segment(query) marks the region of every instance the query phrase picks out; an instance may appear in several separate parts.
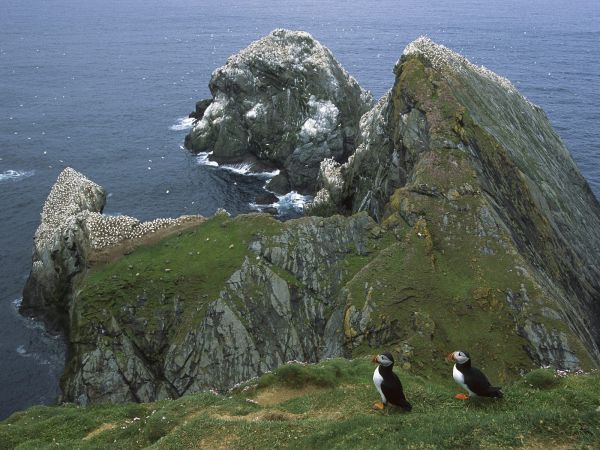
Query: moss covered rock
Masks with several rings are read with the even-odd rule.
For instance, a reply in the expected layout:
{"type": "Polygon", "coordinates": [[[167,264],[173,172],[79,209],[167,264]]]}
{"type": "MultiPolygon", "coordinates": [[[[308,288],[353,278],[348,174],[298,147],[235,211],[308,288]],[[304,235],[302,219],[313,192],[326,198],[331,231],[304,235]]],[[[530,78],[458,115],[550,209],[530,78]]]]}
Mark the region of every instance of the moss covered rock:
{"type": "MultiPolygon", "coordinates": [[[[232,218],[222,212],[207,220],[156,222],[168,232],[150,240],[143,231],[153,227],[88,211],[74,248],[80,259],[77,278],[69,278],[59,312],[71,348],[62,384],[66,400],[82,403],[107,401],[151,401],[211,389],[223,390],[293,360],[312,362],[335,356],[358,356],[385,349],[393,351],[402,368],[431,379],[448,377],[443,360],[448,351],[460,348],[477,355],[478,365],[500,383],[543,364],[563,369],[587,368],[599,364],[598,279],[600,207],[541,110],[521,96],[509,82],[424,38],[409,45],[396,66],[394,88],[361,118],[359,144],[346,163],[318,154],[320,191],[311,210],[330,217],[308,217],[282,222],[258,213],[232,218]],[[111,228],[117,222],[117,234],[103,231],[111,228]]],[[[215,99],[191,135],[199,147],[209,137],[226,142],[246,120],[258,120],[258,114],[217,127],[223,111],[252,107],[233,94],[216,107],[225,87],[238,94],[248,87],[244,70],[260,68],[259,73],[299,52],[313,62],[315,55],[330,61],[331,55],[307,35],[279,30],[231,60],[224,70],[240,76],[240,84],[228,84],[223,74],[215,73],[215,99]],[[252,66],[246,57],[267,43],[277,58],[252,66]]],[[[294,155],[297,140],[262,148],[256,156],[274,161],[294,155]]],[[[266,77],[256,92],[282,91],[275,78],[266,77]]],[[[345,77],[357,103],[363,92],[345,77]]],[[[69,233],[59,225],[54,231],[57,243],[69,233]]],[[[288,98],[298,103],[308,91],[288,98]]],[[[312,120],[305,114],[297,126],[312,120]]],[[[275,137],[264,134],[264,143],[275,137]]]]}
{"type": "Polygon", "coordinates": [[[403,262],[410,273],[415,272],[435,295],[420,298],[427,303],[448,304],[448,293],[442,290],[444,277],[455,274],[454,287],[464,288],[465,299],[478,309],[507,308],[501,317],[512,315],[518,335],[525,339],[528,355],[538,363],[575,367],[583,360],[599,361],[600,325],[600,206],[542,110],[523,97],[509,81],[484,68],[475,66],[456,53],[421,37],[409,45],[395,67],[396,80],[392,89],[361,121],[361,137],[356,151],[344,165],[328,161],[321,166],[323,193],[316,199],[326,199],[329,211],[334,201],[338,211],[366,211],[400,237],[405,226],[413,227],[420,244],[406,247],[413,259],[403,262]]]}

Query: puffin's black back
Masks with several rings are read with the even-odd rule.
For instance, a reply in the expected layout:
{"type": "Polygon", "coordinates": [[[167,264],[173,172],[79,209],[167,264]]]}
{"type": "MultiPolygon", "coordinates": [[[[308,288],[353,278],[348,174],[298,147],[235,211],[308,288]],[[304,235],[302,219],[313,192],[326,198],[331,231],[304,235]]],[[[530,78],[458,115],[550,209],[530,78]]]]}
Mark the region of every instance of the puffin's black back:
{"type": "Polygon", "coordinates": [[[469,358],[464,364],[456,364],[457,369],[463,374],[464,380],[465,383],[472,392],[479,396],[502,398],[503,394],[499,387],[492,386],[485,374],[477,368],[471,366],[471,360],[467,353],[469,358]]]}
{"type": "MultiPolygon", "coordinates": [[[[393,371],[393,363],[391,365],[386,367],[379,364],[379,372],[383,379],[381,386],[381,389],[388,402],[394,405],[402,407],[406,411],[412,411],[412,405],[407,400],[404,394],[402,385],[398,376],[393,371]]],[[[390,353],[385,353],[383,354],[394,363],[394,359],[390,353]]]]}

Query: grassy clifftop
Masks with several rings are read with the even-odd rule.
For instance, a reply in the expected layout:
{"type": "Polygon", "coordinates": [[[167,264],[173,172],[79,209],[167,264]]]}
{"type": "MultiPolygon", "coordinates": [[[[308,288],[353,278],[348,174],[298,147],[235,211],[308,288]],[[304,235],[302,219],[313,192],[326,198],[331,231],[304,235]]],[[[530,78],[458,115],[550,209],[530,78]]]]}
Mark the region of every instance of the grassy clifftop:
{"type": "MultiPolygon", "coordinates": [[[[462,402],[452,398],[459,388],[450,380],[451,365],[446,366],[447,378],[439,383],[421,377],[400,373],[408,397],[415,409],[409,414],[392,409],[382,412],[371,411],[371,404],[379,399],[371,380],[373,366],[368,359],[345,360],[333,359],[315,365],[287,364],[222,396],[209,393],[195,394],[177,399],[144,404],[99,404],[85,408],[68,404],[52,407],[35,407],[15,414],[0,424],[0,448],[37,449],[47,448],[116,449],[150,448],[165,449],[210,448],[246,449],[251,448],[479,448],[517,447],[522,448],[594,448],[600,440],[600,374],[558,376],[550,370],[537,370],[503,387],[504,400],[473,400],[462,402]]],[[[496,374],[488,373],[494,382],[496,374]]]]}

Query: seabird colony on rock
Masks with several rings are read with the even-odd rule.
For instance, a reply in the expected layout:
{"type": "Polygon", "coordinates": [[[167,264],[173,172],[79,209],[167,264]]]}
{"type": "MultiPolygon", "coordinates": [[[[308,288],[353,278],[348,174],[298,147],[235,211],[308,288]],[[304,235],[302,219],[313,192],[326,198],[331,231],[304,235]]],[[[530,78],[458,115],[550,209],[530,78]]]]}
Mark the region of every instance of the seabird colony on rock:
{"type": "MultiPolygon", "coordinates": [[[[267,36],[252,43],[246,48],[236,54],[229,57],[226,65],[216,70],[226,71],[230,70],[235,71],[250,64],[255,64],[258,60],[262,64],[274,69],[287,66],[291,60],[295,69],[301,72],[306,71],[306,65],[312,65],[322,67],[328,71],[330,63],[334,58],[330,51],[314,40],[309,33],[301,31],[292,31],[284,29],[276,29],[267,36]]],[[[349,78],[348,72],[341,68],[345,75],[349,78]]]]}
{"type": "Polygon", "coordinates": [[[95,250],[100,250],[118,244],[124,240],[140,238],[148,234],[192,220],[197,216],[182,216],[178,218],[161,218],[146,222],[142,222],[130,216],[106,216],[98,212],[104,206],[104,190],[98,185],[71,168],[67,168],[62,171],[52,189],[44,205],[41,217],[41,223],[37,230],[35,237],[36,247],[41,248],[50,245],[57,233],[61,234],[66,227],[73,226],[78,221],[87,233],[90,247],[95,250]]]}
{"type": "Polygon", "coordinates": [[[53,238],[57,230],[62,229],[72,217],[85,210],[101,210],[104,204],[104,191],[101,187],[70,167],[67,167],[60,173],[45,202],[41,215],[41,223],[35,234],[35,242],[38,247],[48,245],[53,238]]]}
{"type": "Polygon", "coordinates": [[[468,59],[444,46],[434,42],[426,36],[421,36],[406,46],[403,52],[403,56],[414,55],[422,55],[431,62],[434,68],[438,70],[449,68],[454,71],[463,73],[468,70],[473,71],[480,75],[501,86],[509,92],[521,95],[510,81],[504,77],[500,76],[483,66],[478,66],[471,63],[468,59]]]}
{"type": "Polygon", "coordinates": [[[127,239],[136,239],[163,229],[179,225],[187,221],[192,220],[196,216],[184,216],[177,218],[160,218],[146,222],[141,222],[137,219],[129,216],[107,216],[97,213],[85,212],[85,224],[89,234],[90,245],[94,250],[98,250],[115,245],[127,239]]]}

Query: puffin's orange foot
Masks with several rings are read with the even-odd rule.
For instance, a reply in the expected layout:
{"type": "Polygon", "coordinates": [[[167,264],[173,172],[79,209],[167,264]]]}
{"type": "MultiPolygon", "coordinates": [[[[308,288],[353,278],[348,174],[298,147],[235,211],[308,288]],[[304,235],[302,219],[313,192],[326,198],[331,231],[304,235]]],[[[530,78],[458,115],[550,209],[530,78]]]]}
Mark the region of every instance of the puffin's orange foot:
{"type": "Polygon", "coordinates": [[[469,396],[463,393],[460,393],[455,395],[455,398],[459,400],[468,400],[469,398],[469,396]]]}
{"type": "Polygon", "coordinates": [[[382,402],[377,402],[373,404],[372,408],[376,410],[382,410],[386,407],[385,406],[382,402]]]}

